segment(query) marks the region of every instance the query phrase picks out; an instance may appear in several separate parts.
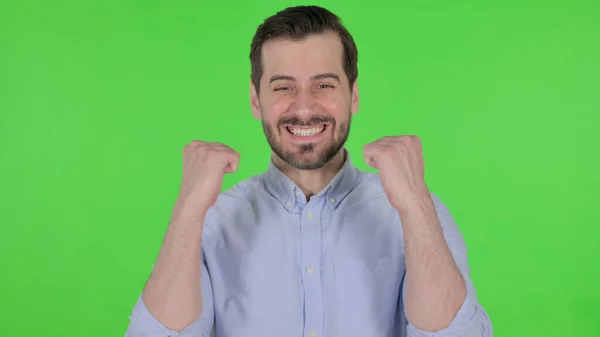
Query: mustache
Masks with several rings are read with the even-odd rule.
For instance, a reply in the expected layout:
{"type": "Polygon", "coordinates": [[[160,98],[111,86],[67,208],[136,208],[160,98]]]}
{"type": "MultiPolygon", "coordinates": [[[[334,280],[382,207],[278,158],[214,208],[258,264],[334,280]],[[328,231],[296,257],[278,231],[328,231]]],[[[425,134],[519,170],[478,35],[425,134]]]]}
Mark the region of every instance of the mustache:
{"type": "Polygon", "coordinates": [[[325,123],[329,123],[335,126],[335,119],[330,116],[314,116],[306,120],[303,120],[295,116],[290,116],[286,117],[283,117],[278,120],[277,125],[279,127],[283,125],[304,126],[309,126],[321,124],[325,123]]]}

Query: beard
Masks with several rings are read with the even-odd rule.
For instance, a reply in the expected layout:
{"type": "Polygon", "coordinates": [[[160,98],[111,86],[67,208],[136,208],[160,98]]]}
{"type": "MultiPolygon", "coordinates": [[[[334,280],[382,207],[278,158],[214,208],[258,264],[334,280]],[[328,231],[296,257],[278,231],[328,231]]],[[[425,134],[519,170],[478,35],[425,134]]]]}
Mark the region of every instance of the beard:
{"type": "Polygon", "coordinates": [[[343,147],[348,137],[351,123],[351,113],[349,113],[348,121],[340,123],[338,128],[336,120],[332,117],[328,116],[318,117],[313,117],[307,121],[303,121],[296,117],[283,117],[277,121],[277,132],[281,133],[281,126],[285,124],[295,126],[311,126],[329,122],[334,139],[328,142],[323,150],[317,150],[315,144],[310,143],[297,145],[295,152],[285,150],[283,144],[277,141],[273,127],[263,120],[263,128],[268,142],[273,152],[280,158],[289,165],[300,170],[315,170],[321,168],[331,160],[343,147]],[[316,158],[311,160],[304,158],[305,155],[312,154],[316,154],[316,158]]]}

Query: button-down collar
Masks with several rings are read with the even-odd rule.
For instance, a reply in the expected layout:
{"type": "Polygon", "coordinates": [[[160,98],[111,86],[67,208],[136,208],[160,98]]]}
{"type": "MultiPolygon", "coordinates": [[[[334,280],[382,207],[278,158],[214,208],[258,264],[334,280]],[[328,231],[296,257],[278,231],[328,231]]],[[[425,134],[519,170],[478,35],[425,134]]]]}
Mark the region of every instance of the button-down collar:
{"type": "MultiPolygon", "coordinates": [[[[338,206],[353,188],[357,185],[359,176],[357,168],[352,164],[348,152],[344,148],[345,158],[344,163],[338,172],[327,186],[326,186],[318,193],[311,198],[326,198],[327,204],[335,210],[338,206]]],[[[264,184],[267,189],[288,211],[292,211],[297,203],[305,203],[306,201],[303,193],[300,188],[283,173],[271,160],[269,164],[269,168],[264,176],[264,184]]]]}

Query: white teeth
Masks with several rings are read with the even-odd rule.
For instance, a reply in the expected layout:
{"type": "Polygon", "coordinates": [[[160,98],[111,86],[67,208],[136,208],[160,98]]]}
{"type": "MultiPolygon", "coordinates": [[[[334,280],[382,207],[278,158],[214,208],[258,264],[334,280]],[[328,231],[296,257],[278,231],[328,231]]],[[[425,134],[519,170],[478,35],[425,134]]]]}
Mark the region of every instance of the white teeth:
{"type": "Polygon", "coordinates": [[[304,129],[294,128],[290,127],[288,128],[291,133],[297,136],[310,136],[315,135],[321,132],[325,129],[325,126],[321,126],[323,127],[319,127],[308,129],[304,129]]]}

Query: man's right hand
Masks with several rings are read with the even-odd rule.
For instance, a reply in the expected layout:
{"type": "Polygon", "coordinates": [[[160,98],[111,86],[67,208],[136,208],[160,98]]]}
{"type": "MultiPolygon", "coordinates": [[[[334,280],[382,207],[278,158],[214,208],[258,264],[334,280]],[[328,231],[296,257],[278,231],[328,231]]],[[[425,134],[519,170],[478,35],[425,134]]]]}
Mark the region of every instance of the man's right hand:
{"type": "Polygon", "coordinates": [[[210,282],[210,280],[201,279],[203,262],[202,257],[202,241],[204,219],[209,208],[214,205],[221,190],[224,174],[237,171],[240,154],[224,144],[193,141],[183,149],[183,179],[180,192],[173,211],[172,218],[167,230],[158,258],[143,292],[143,300],[149,312],[168,329],[180,331],[197,320],[203,309],[202,282],[210,282]]]}
{"type": "Polygon", "coordinates": [[[219,143],[213,143],[198,141],[193,141],[183,148],[183,178],[180,191],[173,214],[175,219],[182,219],[186,222],[198,223],[202,223],[205,215],[209,208],[214,205],[221,191],[224,174],[228,173],[232,173],[237,170],[240,157],[236,151],[226,145],[219,143]]]}

